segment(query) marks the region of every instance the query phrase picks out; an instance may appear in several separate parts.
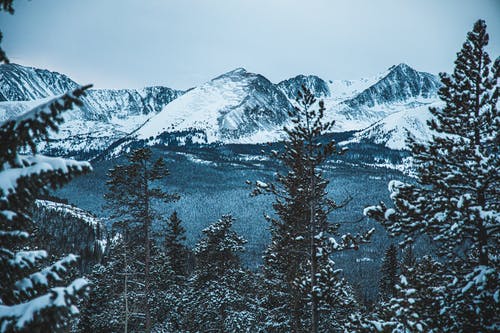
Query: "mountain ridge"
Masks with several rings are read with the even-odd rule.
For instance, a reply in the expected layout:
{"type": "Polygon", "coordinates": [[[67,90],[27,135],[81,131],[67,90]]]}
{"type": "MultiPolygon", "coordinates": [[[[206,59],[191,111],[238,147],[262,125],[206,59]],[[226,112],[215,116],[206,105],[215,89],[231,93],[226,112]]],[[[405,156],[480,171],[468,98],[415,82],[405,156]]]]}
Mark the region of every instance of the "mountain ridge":
{"type": "MultiPolygon", "coordinates": [[[[64,115],[66,122],[48,145],[42,146],[42,150],[71,155],[79,152],[98,153],[114,145],[118,152],[129,143],[137,140],[152,145],[188,144],[193,143],[258,143],[281,140],[283,136],[283,126],[289,124],[288,112],[293,110],[296,94],[303,84],[324,101],[327,108],[325,115],[327,121],[336,120],[335,132],[362,130],[394,113],[423,107],[437,100],[438,78],[432,74],[417,71],[405,64],[398,64],[373,77],[356,80],[325,80],[318,76],[301,74],[274,84],[261,74],[248,72],[242,67],[222,74],[203,84],[186,91],[182,91],[160,86],[148,87],[141,89],[92,89],[83,100],[83,106],[64,115]],[[113,145],[118,140],[122,143],[113,145]]],[[[0,121],[25,111],[36,103],[32,98],[59,93],[78,84],[63,74],[13,64],[0,66],[1,81],[0,92],[4,99],[9,95],[14,101],[0,102],[0,121]]]]}

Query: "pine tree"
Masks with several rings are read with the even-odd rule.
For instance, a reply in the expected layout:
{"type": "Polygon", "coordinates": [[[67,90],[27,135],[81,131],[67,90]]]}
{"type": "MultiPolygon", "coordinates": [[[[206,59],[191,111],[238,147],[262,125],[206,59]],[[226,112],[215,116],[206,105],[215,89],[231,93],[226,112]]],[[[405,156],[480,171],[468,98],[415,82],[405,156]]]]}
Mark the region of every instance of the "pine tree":
{"type": "Polygon", "coordinates": [[[123,282],[125,272],[130,272],[127,268],[126,248],[122,237],[110,241],[106,255],[102,263],[95,265],[88,277],[92,285],[90,295],[83,305],[83,308],[79,324],[79,332],[85,333],[88,332],[110,332],[128,331],[124,329],[126,323],[129,327],[138,326],[130,324],[124,309],[126,297],[128,297],[127,302],[135,297],[129,293],[125,294],[124,289],[125,285],[123,282]]]}
{"type": "Polygon", "coordinates": [[[255,301],[252,291],[256,286],[252,284],[251,273],[242,270],[239,255],[244,249],[245,240],[232,230],[233,218],[229,215],[224,215],[221,219],[203,230],[204,236],[196,245],[194,249],[196,264],[194,273],[190,280],[178,306],[178,312],[180,316],[180,331],[201,332],[255,332],[257,323],[253,305],[255,301]]]}
{"type": "Polygon", "coordinates": [[[189,252],[184,243],[186,239],[185,233],[185,229],[182,225],[182,221],[179,219],[176,211],[174,211],[167,221],[165,233],[165,250],[170,262],[172,268],[176,276],[181,279],[187,275],[187,264],[189,252]]]}
{"type": "Polygon", "coordinates": [[[136,276],[144,274],[140,281],[135,281],[135,285],[140,285],[144,296],[139,310],[143,311],[145,332],[150,332],[152,326],[149,300],[152,299],[151,288],[151,251],[152,241],[151,225],[158,216],[153,207],[153,201],[171,202],[179,199],[178,194],[169,194],[158,186],[158,182],[168,176],[169,172],[162,157],[152,162],[152,151],[148,147],[134,150],[128,158],[129,164],[116,166],[109,171],[108,191],[105,196],[108,203],[114,212],[112,217],[119,220],[117,224],[128,248],[131,263],[143,262],[143,268],[133,267],[133,272],[124,272],[125,275],[132,274],[136,276]]]}
{"type": "Polygon", "coordinates": [[[403,252],[402,257],[400,264],[401,272],[404,276],[405,275],[409,272],[411,272],[414,267],[415,267],[417,260],[414,253],[413,246],[411,245],[407,245],[409,246],[406,246],[403,252]]]}
{"type": "MultiPolygon", "coordinates": [[[[328,183],[319,168],[330,156],[344,151],[338,151],[334,142],[321,140],[323,134],[332,128],[333,122],[323,123],[324,105],[320,100],[315,111],[316,100],[311,92],[304,86],[296,101],[298,105],[290,115],[293,119],[293,128],[285,128],[287,138],[283,153],[273,152],[273,157],[281,161],[289,172],[284,175],[277,173],[277,185],[257,181],[253,194],[271,193],[277,198],[273,206],[278,218],[269,220],[271,224],[271,242],[264,256],[264,272],[267,295],[264,304],[267,310],[267,331],[317,332],[320,326],[320,318],[324,300],[327,296],[323,289],[333,290],[338,281],[322,275],[332,271],[328,266],[332,264],[329,257],[332,252],[348,249],[357,249],[359,243],[368,241],[372,231],[364,235],[344,235],[339,243],[331,236],[337,233],[339,225],[327,222],[327,217],[330,212],[342,206],[327,197],[326,188],[328,183]],[[325,283],[333,284],[327,289],[325,283]],[[308,286],[309,290],[305,291],[304,286],[308,286]]],[[[338,289],[336,293],[343,294],[338,289]]]]}
{"type": "Polygon", "coordinates": [[[398,252],[397,247],[392,243],[387,249],[384,256],[381,269],[381,276],[379,286],[379,297],[383,302],[391,298],[395,295],[397,281],[399,276],[398,271],[399,271],[398,258],[398,252]]]}
{"type": "MultiPolygon", "coordinates": [[[[151,310],[151,315],[153,319],[153,328],[157,328],[170,319],[181,294],[184,285],[179,283],[179,277],[174,270],[170,261],[170,257],[159,246],[153,245],[152,247],[151,264],[151,291],[152,297],[149,301],[149,306],[151,310]]],[[[172,331],[170,328],[168,331],[172,331]]]]}
{"type": "Polygon", "coordinates": [[[62,121],[61,113],[81,104],[80,98],[89,86],[79,89],[43,104],[15,119],[8,120],[0,126],[0,200],[0,332],[60,332],[68,326],[69,320],[78,313],[76,305],[78,301],[87,291],[88,283],[85,279],[76,279],[66,287],[52,287],[56,283],[61,283],[63,275],[76,260],[76,256],[70,255],[51,265],[41,268],[42,261],[49,256],[46,251],[30,249],[28,242],[33,225],[31,215],[37,197],[47,194],[49,188],[56,188],[62,186],[76,176],[91,170],[89,163],[37,155],[37,141],[48,139],[50,129],[56,130],[62,121]]]}
{"type": "MultiPolygon", "coordinates": [[[[0,11],[5,11],[9,13],[10,14],[14,14],[14,10],[12,4],[13,0],[0,0],[0,11]]],[[[0,45],[0,63],[4,62],[5,63],[9,63],[9,59],[7,57],[4,50],[3,50],[0,45]]],[[[0,31],[0,44],[3,38],[3,35],[0,31]]]]}
{"type": "Polygon", "coordinates": [[[406,243],[411,243],[416,235],[426,234],[438,247],[439,253],[447,259],[446,274],[454,276],[453,283],[445,287],[448,294],[442,305],[442,316],[458,318],[455,325],[444,330],[453,332],[496,331],[500,326],[499,312],[493,313],[491,309],[498,308],[498,282],[499,278],[498,249],[500,230],[499,210],[500,168],[500,119],[497,109],[499,90],[500,58],[493,65],[485,48],[489,39],[484,21],[480,20],[475,23],[455,61],[455,68],[452,75],[441,74],[442,87],[439,91],[439,96],[445,103],[444,108],[430,108],[434,119],[428,123],[435,134],[430,142],[423,143],[411,142],[414,162],[417,167],[418,184],[408,184],[393,180],[389,185],[395,209],[388,209],[384,204],[366,209],[367,215],[381,222],[392,235],[403,235],[406,243]]]}
{"type": "Polygon", "coordinates": [[[244,245],[246,241],[234,231],[231,229],[235,219],[230,215],[223,215],[221,219],[203,230],[205,237],[196,244],[194,251],[196,262],[196,277],[198,282],[203,283],[204,281],[213,280],[225,275],[227,271],[240,268],[240,259],[238,254],[244,250],[244,245]]]}

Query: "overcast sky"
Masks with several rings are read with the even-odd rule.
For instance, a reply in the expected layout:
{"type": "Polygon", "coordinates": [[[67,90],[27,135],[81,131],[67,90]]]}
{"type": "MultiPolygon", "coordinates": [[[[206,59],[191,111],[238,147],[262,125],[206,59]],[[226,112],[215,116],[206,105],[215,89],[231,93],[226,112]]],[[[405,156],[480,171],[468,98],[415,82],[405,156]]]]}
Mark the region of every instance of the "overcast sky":
{"type": "Polygon", "coordinates": [[[238,67],[262,74],[274,82],[299,74],[316,74],[325,79],[354,79],[375,74],[394,64],[404,62],[417,69],[434,73],[451,70],[455,56],[475,20],[482,18],[487,21],[490,37],[490,55],[499,57],[500,31],[500,1],[496,0],[383,0],[344,0],[123,0],[14,0],[15,15],[11,16],[5,13],[0,13],[0,29],[4,34],[3,46],[12,62],[54,70],[68,75],[79,83],[94,83],[97,88],[133,88],[151,85],[162,85],[184,89],[200,84],[218,75],[238,67]]]}

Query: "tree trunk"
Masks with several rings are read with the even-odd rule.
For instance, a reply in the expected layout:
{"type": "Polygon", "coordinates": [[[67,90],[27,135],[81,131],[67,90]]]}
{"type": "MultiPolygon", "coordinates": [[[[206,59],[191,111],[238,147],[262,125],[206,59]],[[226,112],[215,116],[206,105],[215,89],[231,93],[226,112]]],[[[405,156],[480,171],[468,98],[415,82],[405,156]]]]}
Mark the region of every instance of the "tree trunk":
{"type": "Polygon", "coordinates": [[[150,263],[151,259],[150,248],[150,211],[149,207],[150,203],[149,192],[147,169],[146,163],[144,163],[144,186],[145,194],[144,192],[145,202],[144,230],[145,242],[145,305],[145,333],[151,333],[151,319],[149,303],[150,299],[150,263]]]}
{"type": "MultiPolygon", "coordinates": [[[[315,174],[315,165],[313,159],[312,160],[313,154],[312,148],[314,143],[312,133],[310,133],[308,147],[308,156],[310,163],[310,196],[309,201],[310,215],[309,219],[310,241],[310,254],[311,268],[310,272],[311,286],[311,333],[317,333],[319,321],[318,314],[318,299],[316,287],[317,287],[317,251],[318,251],[315,239],[317,230],[316,225],[316,219],[315,215],[316,211],[315,174]]],[[[309,132],[310,132],[309,117],[307,117],[307,125],[309,132]]]]}
{"type": "MultiPolygon", "coordinates": [[[[474,143],[477,150],[481,147],[480,132],[480,127],[481,125],[479,121],[480,119],[480,93],[481,73],[483,65],[482,59],[483,55],[482,49],[479,58],[478,71],[476,80],[475,93],[475,108],[474,110],[476,122],[475,121],[474,136],[474,143]]],[[[488,257],[488,245],[487,247],[488,236],[486,228],[481,218],[479,217],[476,219],[479,221],[478,228],[478,240],[479,262],[480,265],[488,265],[489,262],[488,257]]],[[[481,209],[485,208],[485,199],[484,188],[480,188],[477,192],[477,201],[478,205],[481,209]]],[[[476,156],[476,163],[479,165],[481,162],[479,156],[476,156]]]]}
{"type": "Polygon", "coordinates": [[[125,245],[124,246],[124,274],[124,289],[125,307],[124,328],[124,333],[128,333],[128,318],[129,314],[128,301],[128,273],[127,264],[128,266],[127,259],[127,255],[126,251],[127,249],[125,245]]]}

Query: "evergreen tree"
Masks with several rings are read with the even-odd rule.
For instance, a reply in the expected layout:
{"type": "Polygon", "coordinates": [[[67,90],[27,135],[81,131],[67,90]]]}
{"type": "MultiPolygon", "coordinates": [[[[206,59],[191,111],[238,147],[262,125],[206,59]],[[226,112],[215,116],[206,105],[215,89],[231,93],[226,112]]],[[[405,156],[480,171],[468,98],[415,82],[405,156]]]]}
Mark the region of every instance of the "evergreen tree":
{"type": "Polygon", "coordinates": [[[79,325],[79,331],[83,333],[90,332],[113,332],[126,331],[125,326],[131,327],[136,326],[129,323],[124,306],[125,302],[138,297],[133,297],[128,291],[125,295],[124,273],[125,274],[131,271],[126,268],[128,261],[126,257],[127,254],[123,238],[119,238],[110,242],[106,255],[102,263],[94,266],[93,270],[88,277],[92,285],[91,291],[89,297],[84,303],[79,325]]]}
{"type": "Polygon", "coordinates": [[[417,260],[414,253],[413,246],[411,245],[407,245],[409,246],[406,246],[403,252],[402,257],[400,264],[401,272],[404,276],[405,275],[409,272],[415,267],[417,260]]]}
{"type": "Polygon", "coordinates": [[[398,259],[397,247],[392,243],[387,249],[384,256],[381,269],[381,276],[379,286],[379,298],[384,301],[392,298],[395,294],[397,281],[399,276],[398,271],[399,270],[398,259]]]}
{"type": "Polygon", "coordinates": [[[152,327],[151,312],[149,301],[153,298],[151,291],[151,248],[153,243],[151,229],[152,222],[159,217],[153,207],[153,201],[171,202],[179,199],[178,194],[169,194],[158,186],[158,182],[168,176],[169,172],[162,157],[152,162],[152,151],[148,147],[134,150],[128,158],[129,164],[116,166],[109,171],[108,191],[105,196],[108,203],[114,212],[112,217],[119,220],[118,226],[128,248],[130,259],[131,272],[125,272],[125,277],[131,274],[144,276],[138,281],[134,281],[134,285],[141,286],[143,296],[139,310],[143,311],[145,332],[151,332],[152,327]],[[138,261],[142,264],[137,266],[138,261]]]}
{"type": "Polygon", "coordinates": [[[238,254],[244,250],[244,245],[246,241],[234,231],[231,229],[235,219],[230,215],[225,215],[219,220],[202,231],[206,236],[196,244],[194,251],[196,262],[196,280],[200,283],[206,281],[213,280],[225,275],[228,271],[240,268],[240,259],[238,254]]]}
{"type": "Polygon", "coordinates": [[[441,305],[441,315],[458,319],[452,326],[440,329],[457,332],[476,332],[497,331],[500,327],[500,317],[493,309],[498,309],[498,282],[499,278],[498,249],[500,230],[499,210],[500,130],[500,119],[497,108],[499,90],[498,81],[500,70],[500,61],[498,57],[493,66],[485,48],[489,39],[484,21],[480,20],[475,23],[455,61],[455,68],[452,75],[441,74],[442,87],[439,91],[439,96],[445,103],[444,108],[430,108],[434,119],[428,123],[435,134],[430,142],[423,143],[411,142],[414,162],[417,167],[418,184],[408,184],[393,180],[388,186],[396,209],[388,209],[384,204],[366,209],[367,215],[381,222],[392,235],[403,235],[406,242],[411,243],[416,235],[427,234],[448,262],[442,274],[454,276],[451,284],[441,286],[447,290],[447,294],[441,305]]]}
{"type": "Polygon", "coordinates": [[[229,215],[224,215],[220,220],[203,230],[205,237],[198,242],[194,249],[196,264],[194,274],[189,280],[187,287],[178,305],[178,309],[180,326],[178,331],[201,332],[257,332],[257,321],[254,310],[255,296],[252,292],[255,288],[250,274],[241,268],[239,255],[244,249],[245,240],[232,230],[233,218],[229,215]]]}
{"type": "MultiPolygon", "coordinates": [[[[324,104],[320,100],[318,104],[319,108],[315,111],[316,100],[309,90],[304,86],[297,99],[297,107],[290,115],[293,119],[294,127],[285,129],[287,137],[283,153],[273,152],[273,157],[281,161],[289,172],[284,175],[277,173],[277,185],[257,181],[253,194],[271,193],[277,198],[273,206],[278,218],[270,219],[272,240],[264,256],[264,268],[265,284],[267,289],[264,304],[267,315],[267,330],[271,332],[279,332],[283,331],[300,332],[306,331],[317,332],[320,326],[320,317],[327,294],[325,288],[331,291],[338,285],[338,279],[333,279],[330,256],[331,252],[349,249],[357,249],[359,243],[367,241],[372,231],[364,235],[344,235],[339,243],[331,236],[336,234],[339,226],[328,222],[327,217],[330,212],[342,206],[327,197],[326,188],[328,183],[319,168],[330,156],[344,151],[337,151],[335,142],[322,140],[322,135],[332,128],[333,122],[323,124],[324,104]],[[308,286],[309,290],[305,291],[304,286],[308,286]]],[[[344,291],[336,290],[340,296],[344,291]]]]}
{"type": "MultiPolygon", "coordinates": [[[[179,278],[173,269],[170,261],[170,257],[159,247],[153,244],[152,248],[151,265],[151,290],[152,298],[148,300],[151,311],[151,315],[153,319],[153,331],[159,327],[173,316],[172,311],[174,311],[182,291],[183,285],[179,284],[179,278]]],[[[166,331],[172,331],[170,328],[166,331]]]]}
{"type": "MultiPolygon", "coordinates": [[[[10,14],[14,14],[14,10],[12,6],[12,4],[13,0],[0,0],[0,11],[5,11],[9,13],[10,14]]],[[[0,63],[4,62],[5,63],[9,63],[9,60],[6,55],[4,50],[3,50],[0,45],[0,63]]],[[[0,31],[0,44],[3,38],[3,35],[0,31]]]]}
{"type": "Polygon", "coordinates": [[[170,262],[172,268],[176,276],[180,278],[187,276],[187,264],[189,252],[184,243],[186,239],[185,233],[185,229],[182,225],[182,221],[179,219],[176,211],[174,211],[167,221],[165,239],[165,250],[170,262]]]}
{"type": "Polygon", "coordinates": [[[348,326],[350,331],[359,332],[415,333],[420,332],[454,332],[448,329],[458,318],[443,316],[441,312],[441,304],[445,296],[446,290],[442,287],[443,279],[448,280],[453,277],[443,274],[444,270],[443,265],[429,256],[424,256],[410,269],[405,274],[401,274],[397,280],[393,297],[387,300],[380,301],[374,311],[368,314],[356,314],[351,317],[351,322],[348,326]]]}
{"type": "Polygon", "coordinates": [[[44,259],[48,256],[46,250],[32,250],[27,242],[34,227],[31,218],[36,198],[47,194],[49,188],[56,188],[62,186],[76,176],[91,170],[89,163],[37,155],[36,142],[48,139],[49,129],[56,130],[62,121],[61,113],[81,104],[80,98],[89,86],[79,89],[43,104],[15,119],[9,120],[0,125],[0,305],[0,332],[60,332],[68,326],[70,319],[78,313],[76,302],[86,293],[88,282],[84,279],[76,279],[66,287],[54,287],[54,283],[62,283],[65,271],[78,259],[73,255],[69,255],[54,264],[41,268],[44,259]]]}

